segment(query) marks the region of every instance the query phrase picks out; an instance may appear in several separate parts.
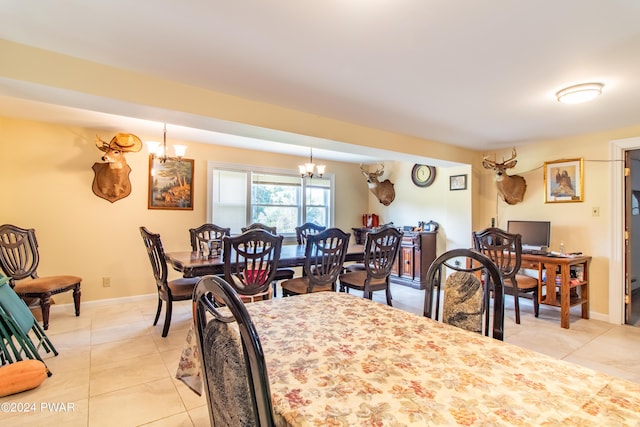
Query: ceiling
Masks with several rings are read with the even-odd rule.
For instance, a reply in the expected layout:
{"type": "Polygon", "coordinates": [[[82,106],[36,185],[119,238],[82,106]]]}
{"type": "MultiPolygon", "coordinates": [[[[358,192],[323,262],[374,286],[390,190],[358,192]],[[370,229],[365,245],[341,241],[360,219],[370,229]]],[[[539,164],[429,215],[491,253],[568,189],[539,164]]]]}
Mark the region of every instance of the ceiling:
{"type": "MultiPolygon", "coordinates": [[[[10,41],[326,117],[484,151],[502,149],[541,140],[626,127],[640,124],[640,2],[629,0],[485,0],[481,1],[421,0],[267,0],[99,1],[63,0],[34,4],[23,0],[0,0],[0,38],[10,41]],[[555,93],[566,86],[587,82],[604,82],[603,94],[595,102],[570,106],[556,102],[555,93]]],[[[131,119],[131,128],[150,134],[162,132],[158,122],[167,121],[169,133],[189,140],[255,146],[255,138],[264,138],[276,144],[260,144],[266,149],[304,155],[313,144],[315,157],[347,161],[364,161],[392,156],[387,152],[370,152],[334,141],[290,141],[291,135],[270,133],[205,118],[192,119],[170,111],[139,114],[146,107],[63,92],[54,88],[18,87],[22,83],[0,78],[0,114],[109,129],[131,119]],[[157,122],[139,119],[157,116],[157,122]]]]}

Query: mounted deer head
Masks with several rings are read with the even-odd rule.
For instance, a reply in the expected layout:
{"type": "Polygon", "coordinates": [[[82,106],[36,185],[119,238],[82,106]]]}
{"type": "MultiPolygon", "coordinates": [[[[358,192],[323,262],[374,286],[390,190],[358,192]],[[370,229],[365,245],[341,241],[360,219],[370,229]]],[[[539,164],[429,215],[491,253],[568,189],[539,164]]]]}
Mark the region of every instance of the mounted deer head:
{"type": "Polygon", "coordinates": [[[111,202],[127,197],[131,191],[131,185],[129,180],[129,176],[131,169],[127,163],[125,157],[125,153],[130,152],[137,152],[141,150],[142,146],[141,140],[135,135],[126,133],[117,133],[108,144],[97,136],[96,147],[105,154],[100,159],[107,163],[94,163],[93,168],[95,174],[92,186],[94,194],[111,202]]]}
{"type": "Polygon", "coordinates": [[[362,173],[367,179],[367,184],[369,189],[383,205],[386,206],[390,205],[394,201],[395,195],[394,184],[387,179],[380,183],[378,179],[384,172],[384,164],[380,163],[380,167],[374,172],[370,172],[364,168],[362,164],[359,165],[362,173]]]}
{"type": "Polygon", "coordinates": [[[483,167],[487,169],[491,169],[495,171],[495,176],[496,186],[498,193],[505,202],[510,205],[516,204],[522,201],[526,190],[526,181],[522,176],[516,175],[508,176],[506,170],[514,167],[517,163],[516,156],[516,149],[514,148],[510,158],[499,163],[495,162],[495,153],[493,161],[488,159],[488,156],[483,156],[483,167]]]}

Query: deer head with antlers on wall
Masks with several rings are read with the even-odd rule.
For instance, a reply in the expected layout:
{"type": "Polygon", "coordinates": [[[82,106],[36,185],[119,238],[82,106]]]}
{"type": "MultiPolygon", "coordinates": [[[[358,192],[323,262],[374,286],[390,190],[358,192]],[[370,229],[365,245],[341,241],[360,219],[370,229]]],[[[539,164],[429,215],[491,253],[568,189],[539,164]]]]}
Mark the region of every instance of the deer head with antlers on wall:
{"type": "Polygon", "coordinates": [[[95,174],[92,186],[94,194],[112,203],[127,196],[131,193],[131,184],[129,178],[131,170],[125,159],[125,153],[130,152],[137,152],[141,150],[142,146],[142,141],[135,135],[127,133],[118,133],[113,137],[109,143],[102,140],[96,135],[97,140],[96,147],[105,154],[100,158],[106,163],[94,163],[93,168],[95,174]]]}
{"type": "Polygon", "coordinates": [[[507,204],[512,205],[522,202],[526,189],[526,181],[522,176],[516,175],[508,175],[505,170],[515,167],[517,162],[516,157],[516,149],[513,148],[511,157],[497,164],[494,153],[494,160],[489,160],[489,156],[483,156],[483,167],[487,169],[491,169],[495,171],[495,176],[496,188],[500,196],[507,204]]]}
{"type": "Polygon", "coordinates": [[[379,163],[380,167],[373,172],[370,172],[360,164],[361,173],[367,178],[367,184],[369,189],[383,205],[386,206],[390,205],[394,201],[395,195],[394,184],[387,179],[381,182],[377,179],[384,173],[384,163],[379,163]]]}

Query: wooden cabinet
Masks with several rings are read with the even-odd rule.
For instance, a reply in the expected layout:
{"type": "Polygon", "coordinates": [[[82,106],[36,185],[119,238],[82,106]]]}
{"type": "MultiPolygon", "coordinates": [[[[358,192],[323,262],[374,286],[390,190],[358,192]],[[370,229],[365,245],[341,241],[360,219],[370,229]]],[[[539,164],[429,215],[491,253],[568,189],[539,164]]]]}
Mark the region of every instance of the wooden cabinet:
{"type": "Polygon", "coordinates": [[[395,264],[392,270],[391,281],[395,283],[406,285],[419,289],[424,289],[426,284],[426,274],[429,267],[436,257],[436,242],[437,232],[405,232],[400,250],[395,264]]]}

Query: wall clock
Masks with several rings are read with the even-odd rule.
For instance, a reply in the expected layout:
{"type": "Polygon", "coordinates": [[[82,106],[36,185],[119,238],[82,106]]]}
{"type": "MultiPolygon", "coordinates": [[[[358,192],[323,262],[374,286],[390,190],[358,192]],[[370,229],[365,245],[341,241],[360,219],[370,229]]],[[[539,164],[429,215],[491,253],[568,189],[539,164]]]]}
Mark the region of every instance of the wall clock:
{"type": "Polygon", "coordinates": [[[412,169],[411,176],[413,182],[416,186],[421,187],[426,187],[430,186],[433,182],[436,176],[436,170],[434,166],[431,166],[419,164],[415,164],[412,169]]]}

